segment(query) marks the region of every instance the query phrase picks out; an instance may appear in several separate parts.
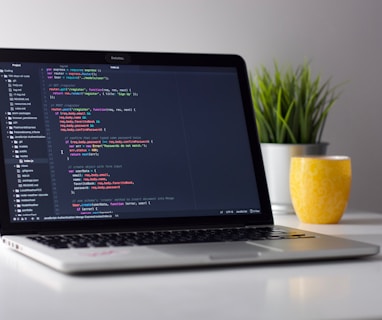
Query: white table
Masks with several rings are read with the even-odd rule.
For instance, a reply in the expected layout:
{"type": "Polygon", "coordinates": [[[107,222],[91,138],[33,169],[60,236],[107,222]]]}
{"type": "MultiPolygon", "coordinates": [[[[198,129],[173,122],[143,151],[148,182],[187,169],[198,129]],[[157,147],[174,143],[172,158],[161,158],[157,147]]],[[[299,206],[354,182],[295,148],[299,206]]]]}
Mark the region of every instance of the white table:
{"type": "MultiPolygon", "coordinates": [[[[260,319],[382,319],[382,255],[366,259],[341,261],[264,265],[260,266],[164,271],[78,276],[70,276],[61,274],[7,249],[0,246],[0,320],[37,319],[48,320],[73,319],[140,319],[192,320],[209,319],[229,320],[260,319]]],[[[301,224],[294,215],[279,215],[275,217],[276,223],[324,233],[352,238],[382,245],[382,214],[374,213],[346,213],[339,225],[315,225],[301,224]]]]}

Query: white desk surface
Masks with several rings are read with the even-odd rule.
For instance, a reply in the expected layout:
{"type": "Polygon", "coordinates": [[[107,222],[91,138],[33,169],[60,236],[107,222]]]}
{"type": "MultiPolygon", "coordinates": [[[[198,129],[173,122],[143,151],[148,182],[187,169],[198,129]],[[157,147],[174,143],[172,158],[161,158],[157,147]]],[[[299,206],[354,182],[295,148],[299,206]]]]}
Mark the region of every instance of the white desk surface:
{"type": "MultiPolygon", "coordinates": [[[[80,276],[70,276],[61,274],[3,247],[0,247],[0,320],[37,319],[43,320],[106,319],[140,319],[192,320],[211,319],[228,320],[263,319],[382,319],[382,254],[371,258],[341,261],[264,265],[260,266],[126,273],[80,276]]],[[[275,215],[276,223],[324,233],[352,238],[382,245],[382,213],[346,213],[338,225],[315,225],[301,224],[294,215],[275,215]]]]}

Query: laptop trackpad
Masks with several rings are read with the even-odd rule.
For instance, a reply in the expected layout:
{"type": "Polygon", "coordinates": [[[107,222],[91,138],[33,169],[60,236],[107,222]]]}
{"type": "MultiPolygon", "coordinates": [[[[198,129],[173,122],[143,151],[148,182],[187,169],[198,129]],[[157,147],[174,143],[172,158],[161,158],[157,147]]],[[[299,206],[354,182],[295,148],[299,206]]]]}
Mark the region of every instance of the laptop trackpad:
{"type": "Polygon", "coordinates": [[[252,257],[256,257],[261,255],[267,252],[273,251],[272,248],[268,247],[259,246],[253,243],[239,242],[235,242],[229,243],[224,242],[220,243],[212,243],[171,245],[159,246],[152,247],[159,251],[174,255],[186,255],[209,256],[212,260],[218,259],[241,258],[252,257]]]}

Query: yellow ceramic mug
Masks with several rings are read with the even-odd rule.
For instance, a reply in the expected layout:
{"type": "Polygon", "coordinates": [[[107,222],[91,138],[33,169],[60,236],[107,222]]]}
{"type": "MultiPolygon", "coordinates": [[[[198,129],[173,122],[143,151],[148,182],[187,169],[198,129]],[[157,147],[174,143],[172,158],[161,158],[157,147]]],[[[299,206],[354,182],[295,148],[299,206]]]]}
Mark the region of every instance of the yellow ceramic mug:
{"type": "Polygon", "coordinates": [[[351,159],[346,156],[305,156],[303,157],[292,157],[290,167],[290,190],[293,207],[300,221],[307,223],[327,224],[332,223],[338,223],[342,216],[346,208],[350,194],[352,173],[351,172],[351,159]]]}

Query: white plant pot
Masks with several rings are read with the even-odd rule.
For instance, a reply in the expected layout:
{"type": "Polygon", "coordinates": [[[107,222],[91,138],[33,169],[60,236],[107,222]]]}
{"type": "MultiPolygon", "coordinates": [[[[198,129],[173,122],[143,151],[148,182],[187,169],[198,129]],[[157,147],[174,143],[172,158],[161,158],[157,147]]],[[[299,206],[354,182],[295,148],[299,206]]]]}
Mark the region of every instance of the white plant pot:
{"type": "Polygon", "coordinates": [[[289,186],[289,175],[290,159],[292,156],[311,155],[325,155],[327,149],[328,143],[308,144],[289,144],[267,143],[261,143],[261,147],[263,158],[267,181],[272,209],[274,213],[292,213],[294,212],[290,195],[289,186]]]}

